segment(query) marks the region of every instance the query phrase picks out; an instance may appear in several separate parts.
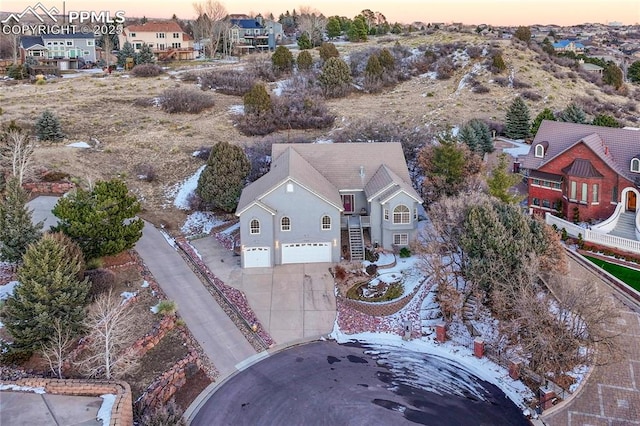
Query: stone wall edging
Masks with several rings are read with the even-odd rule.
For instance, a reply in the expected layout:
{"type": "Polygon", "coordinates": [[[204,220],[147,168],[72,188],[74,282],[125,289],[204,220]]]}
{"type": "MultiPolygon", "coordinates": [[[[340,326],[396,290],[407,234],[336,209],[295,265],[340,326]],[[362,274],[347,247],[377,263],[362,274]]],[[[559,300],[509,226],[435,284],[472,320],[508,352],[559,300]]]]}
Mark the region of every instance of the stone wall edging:
{"type": "Polygon", "coordinates": [[[35,378],[25,378],[10,382],[5,382],[5,384],[14,384],[18,386],[43,388],[46,393],[61,395],[90,396],[94,396],[98,397],[105,394],[114,394],[116,398],[112,408],[110,426],[129,426],[133,424],[133,413],[132,396],[130,387],[125,381],[97,381],[77,379],[57,379],[35,378]]]}
{"type": "Polygon", "coordinates": [[[341,295],[336,295],[336,298],[340,299],[342,303],[365,314],[373,316],[389,316],[403,309],[413,298],[421,286],[416,286],[412,292],[399,299],[387,302],[367,302],[350,299],[341,295]]]}
{"type": "Polygon", "coordinates": [[[34,197],[40,195],[62,195],[66,193],[75,188],[75,184],[68,182],[28,182],[22,184],[22,187],[34,197]]]}

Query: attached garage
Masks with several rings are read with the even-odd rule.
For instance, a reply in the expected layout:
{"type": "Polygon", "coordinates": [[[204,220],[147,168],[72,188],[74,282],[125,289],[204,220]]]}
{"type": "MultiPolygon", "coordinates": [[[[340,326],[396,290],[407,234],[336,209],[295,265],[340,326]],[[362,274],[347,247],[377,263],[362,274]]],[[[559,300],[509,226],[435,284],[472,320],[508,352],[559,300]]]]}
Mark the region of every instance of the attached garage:
{"type": "Polygon", "coordinates": [[[332,248],[330,242],[318,242],[316,243],[300,243],[282,244],[282,264],[305,263],[332,262],[332,248]]]}
{"type": "Polygon", "coordinates": [[[247,247],[242,250],[242,263],[244,268],[261,267],[271,267],[271,255],[269,247],[247,247]]]}

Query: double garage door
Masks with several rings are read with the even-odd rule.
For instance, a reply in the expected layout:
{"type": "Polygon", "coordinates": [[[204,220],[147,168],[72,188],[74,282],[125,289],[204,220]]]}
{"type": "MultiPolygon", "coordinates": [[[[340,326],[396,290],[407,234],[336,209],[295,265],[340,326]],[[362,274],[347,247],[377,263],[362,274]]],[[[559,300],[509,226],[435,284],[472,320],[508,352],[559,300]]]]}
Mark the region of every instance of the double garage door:
{"type": "Polygon", "coordinates": [[[305,263],[332,262],[332,248],[330,242],[318,242],[316,243],[300,243],[282,244],[282,264],[305,263]]]}

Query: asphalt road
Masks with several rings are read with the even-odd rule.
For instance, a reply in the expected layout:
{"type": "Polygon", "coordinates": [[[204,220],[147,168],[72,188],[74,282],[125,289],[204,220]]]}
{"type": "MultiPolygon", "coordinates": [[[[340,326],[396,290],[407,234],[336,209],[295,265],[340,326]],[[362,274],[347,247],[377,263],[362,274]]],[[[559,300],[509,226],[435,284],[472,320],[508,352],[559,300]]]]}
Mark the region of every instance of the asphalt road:
{"type": "Polygon", "coordinates": [[[275,354],[239,373],[220,387],[199,411],[191,426],[228,425],[393,425],[413,424],[434,425],[506,425],[513,426],[529,424],[520,411],[497,387],[474,376],[441,358],[398,349],[392,353],[383,353],[356,345],[340,345],[329,340],[298,346],[275,354]]]}

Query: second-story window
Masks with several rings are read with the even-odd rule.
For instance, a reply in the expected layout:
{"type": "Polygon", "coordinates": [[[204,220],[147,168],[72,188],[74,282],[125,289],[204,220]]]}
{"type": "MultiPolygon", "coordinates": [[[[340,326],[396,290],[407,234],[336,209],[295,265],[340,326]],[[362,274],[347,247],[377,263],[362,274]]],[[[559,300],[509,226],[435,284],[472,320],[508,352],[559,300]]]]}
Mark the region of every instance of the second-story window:
{"type": "Polygon", "coordinates": [[[290,231],[291,229],[291,223],[290,218],[285,216],[281,220],[281,230],[284,231],[290,231]]]}

